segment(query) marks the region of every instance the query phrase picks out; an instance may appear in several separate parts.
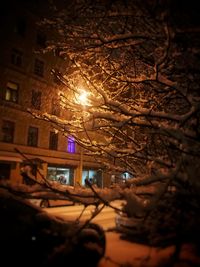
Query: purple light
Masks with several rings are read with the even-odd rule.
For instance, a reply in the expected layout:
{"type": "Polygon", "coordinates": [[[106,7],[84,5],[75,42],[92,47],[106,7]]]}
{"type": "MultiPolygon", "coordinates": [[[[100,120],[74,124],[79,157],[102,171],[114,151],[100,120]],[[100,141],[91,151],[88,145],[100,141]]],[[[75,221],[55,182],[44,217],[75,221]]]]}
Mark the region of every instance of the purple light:
{"type": "Polygon", "coordinates": [[[68,144],[67,151],[70,153],[75,153],[75,142],[74,138],[70,136],[69,138],[68,136],[68,144]]]}

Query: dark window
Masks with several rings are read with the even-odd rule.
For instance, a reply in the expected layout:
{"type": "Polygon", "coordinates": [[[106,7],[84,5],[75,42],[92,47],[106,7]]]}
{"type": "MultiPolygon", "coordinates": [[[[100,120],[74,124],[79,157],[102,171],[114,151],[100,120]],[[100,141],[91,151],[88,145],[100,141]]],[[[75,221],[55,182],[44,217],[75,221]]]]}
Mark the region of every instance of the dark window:
{"type": "Polygon", "coordinates": [[[75,142],[74,138],[70,136],[69,138],[68,136],[68,146],[67,151],[70,153],[75,153],[75,142]]]}
{"type": "Polygon", "coordinates": [[[35,59],[34,72],[35,74],[41,77],[43,77],[44,73],[44,62],[38,59],[35,59]]]}
{"type": "Polygon", "coordinates": [[[34,175],[33,169],[34,170],[36,166],[32,164],[28,163],[24,163],[21,167],[21,175],[23,179],[22,181],[23,183],[24,184],[32,186],[33,185],[37,182],[34,181],[35,179],[36,178],[32,176],[36,176],[36,172],[34,175]]]}
{"type": "Polygon", "coordinates": [[[22,65],[22,52],[20,52],[20,51],[16,49],[12,49],[11,58],[11,63],[16,66],[21,67],[22,65]]]}
{"type": "Polygon", "coordinates": [[[47,47],[46,46],[46,35],[44,33],[38,32],[36,36],[36,43],[43,48],[47,47]]]}
{"type": "Polygon", "coordinates": [[[62,74],[56,67],[55,70],[54,68],[52,72],[53,78],[53,82],[57,84],[57,85],[61,85],[62,83],[61,79],[62,81],[62,74]]]}
{"type": "Polygon", "coordinates": [[[26,22],[25,18],[21,18],[23,17],[19,18],[18,18],[16,22],[15,28],[15,32],[19,35],[23,37],[25,37],[26,31],[26,22]]]}
{"type": "Polygon", "coordinates": [[[41,92],[39,91],[32,90],[32,96],[31,101],[32,107],[38,110],[40,110],[41,104],[41,92]]]}
{"type": "Polygon", "coordinates": [[[10,121],[4,120],[3,119],[2,132],[3,136],[2,137],[3,142],[12,143],[13,143],[14,139],[14,135],[15,123],[10,121]]]}
{"type": "Polygon", "coordinates": [[[37,147],[38,143],[38,128],[34,127],[32,127],[30,126],[28,130],[28,146],[30,146],[37,147]]]}
{"type": "Polygon", "coordinates": [[[4,179],[8,179],[10,178],[11,168],[11,164],[9,163],[0,163],[0,180],[4,179]]]}
{"type": "Polygon", "coordinates": [[[56,116],[60,116],[60,108],[58,99],[54,98],[52,100],[51,110],[51,114],[56,116]]]}
{"type": "Polygon", "coordinates": [[[56,150],[57,150],[58,144],[58,134],[54,132],[50,132],[49,145],[49,149],[56,150]]]}
{"type": "Polygon", "coordinates": [[[19,85],[15,83],[11,82],[8,82],[7,84],[5,96],[5,100],[8,101],[14,102],[17,103],[18,101],[18,97],[19,85]]]}

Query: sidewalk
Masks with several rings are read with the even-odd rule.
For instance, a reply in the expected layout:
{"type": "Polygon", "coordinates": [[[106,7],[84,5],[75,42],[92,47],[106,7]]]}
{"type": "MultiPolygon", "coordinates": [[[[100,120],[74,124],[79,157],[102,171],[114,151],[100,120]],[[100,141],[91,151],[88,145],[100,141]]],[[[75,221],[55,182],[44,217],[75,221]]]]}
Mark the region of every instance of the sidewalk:
{"type": "MultiPolygon", "coordinates": [[[[108,232],[106,235],[107,244],[106,249],[106,254],[104,258],[99,263],[98,267],[116,267],[123,266],[132,267],[130,266],[137,267],[160,267],[164,266],[164,263],[168,258],[169,260],[176,247],[172,246],[165,248],[159,248],[151,247],[140,244],[134,243],[120,239],[120,234],[112,232],[108,232]]],[[[182,250],[181,259],[185,259],[197,264],[199,264],[195,266],[200,266],[200,258],[194,256],[192,252],[192,248],[190,244],[185,244],[182,250]]],[[[186,266],[191,266],[189,265],[183,265],[186,266]]],[[[181,266],[180,264],[176,266],[181,266]]]]}

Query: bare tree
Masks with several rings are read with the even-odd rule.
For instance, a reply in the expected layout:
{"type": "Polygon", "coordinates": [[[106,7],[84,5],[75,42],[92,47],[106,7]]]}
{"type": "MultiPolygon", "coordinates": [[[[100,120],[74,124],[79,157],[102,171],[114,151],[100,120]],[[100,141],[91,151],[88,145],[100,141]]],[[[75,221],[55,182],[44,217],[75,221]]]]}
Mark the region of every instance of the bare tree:
{"type": "MultiPolygon", "coordinates": [[[[64,86],[60,94],[60,102],[62,107],[72,114],[71,118],[61,120],[48,114],[32,114],[36,117],[50,121],[59,130],[74,137],[79,144],[104,165],[107,171],[111,170],[120,173],[126,171],[137,177],[126,182],[122,195],[127,201],[124,211],[131,217],[151,214],[162,205],[161,198],[175,187],[182,194],[176,199],[183,199],[188,192],[192,195],[190,209],[194,210],[198,201],[200,167],[200,144],[199,140],[200,132],[199,124],[200,116],[199,73],[200,66],[199,57],[199,22],[195,2],[190,7],[184,0],[181,4],[176,1],[156,1],[107,1],[63,1],[60,6],[55,4],[52,15],[43,20],[43,26],[48,27],[57,33],[50,41],[45,52],[52,51],[72,63],[62,76],[54,70],[54,75],[61,80],[64,86]],[[151,202],[138,200],[137,194],[148,195],[152,188],[151,197],[151,202]],[[87,101],[83,102],[79,97],[83,90],[87,96],[87,101]]],[[[187,209],[175,222],[180,226],[187,209]]],[[[176,209],[184,210],[184,206],[180,206],[176,209]]],[[[164,197],[165,206],[168,200],[164,197]]],[[[175,205],[170,202],[171,208],[175,205]]]]}
{"type": "MultiPolygon", "coordinates": [[[[52,122],[56,128],[66,134],[72,135],[77,142],[109,169],[120,172],[127,171],[134,176],[150,173],[154,170],[162,172],[169,178],[175,173],[183,179],[193,179],[195,174],[199,173],[199,105],[198,82],[199,53],[197,27],[192,11],[188,13],[187,6],[181,5],[167,1],[149,1],[145,4],[135,1],[76,1],[72,3],[61,1],[62,5],[54,6],[53,15],[43,21],[45,27],[49,27],[58,33],[50,41],[46,51],[52,50],[59,55],[70,60],[71,64],[62,76],[54,70],[54,73],[65,85],[60,93],[61,106],[73,115],[67,120],[62,120],[48,114],[43,114],[39,117],[52,122]],[[87,93],[87,102],[79,99],[82,89],[87,93]],[[189,38],[193,38],[193,43],[189,42],[189,38]],[[192,161],[192,168],[188,167],[192,161]]],[[[162,176],[157,175],[157,180],[162,176]]]]}

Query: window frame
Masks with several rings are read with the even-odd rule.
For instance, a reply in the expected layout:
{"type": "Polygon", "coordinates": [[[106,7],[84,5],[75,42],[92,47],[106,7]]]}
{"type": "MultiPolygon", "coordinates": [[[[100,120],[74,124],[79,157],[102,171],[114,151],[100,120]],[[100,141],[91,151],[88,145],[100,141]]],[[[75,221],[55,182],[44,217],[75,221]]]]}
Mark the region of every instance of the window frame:
{"type": "Polygon", "coordinates": [[[59,100],[56,98],[52,98],[51,105],[51,114],[56,116],[59,117],[61,112],[60,105],[59,104],[59,100]]]}
{"type": "Polygon", "coordinates": [[[15,122],[8,120],[3,120],[2,123],[2,141],[8,143],[14,143],[15,126],[15,122]]]}
{"type": "Polygon", "coordinates": [[[49,136],[49,149],[52,150],[58,150],[58,133],[53,132],[55,131],[50,131],[49,136]]]}
{"type": "Polygon", "coordinates": [[[71,136],[68,136],[67,141],[67,152],[69,153],[73,153],[71,154],[76,153],[76,145],[75,138],[71,136]]]}
{"type": "Polygon", "coordinates": [[[29,126],[28,131],[27,141],[27,145],[33,147],[38,147],[38,140],[39,134],[39,130],[38,128],[33,126],[29,126]]]}
{"type": "Polygon", "coordinates": [[[44,77],[44,61],[41,60],[37,58],[35,58],[34,65],[34,74],[40,77],[44,77]]]}
{"type": "Polygon", "coordinates": [[[9,102],[18,103],[19,89],[19,84],[11,81],[8,81],[6,85],[5,96],[5,100],[9,102]]]}
{"type": "Polygon", "coordinates": [[[33,89],[31,95],[31,104],[32,108],[37,109],[35,110],[39,110],[41,109],[41,105],[42,93],[41,91],[33,89]]]}
{"type": "Polygon", "coordinates": [[[18,67],[22,67],[22,65],[23,53],[19,50],[15,48],[12,48],[11,55],[11,63],[16,66],[18,67]]]}

